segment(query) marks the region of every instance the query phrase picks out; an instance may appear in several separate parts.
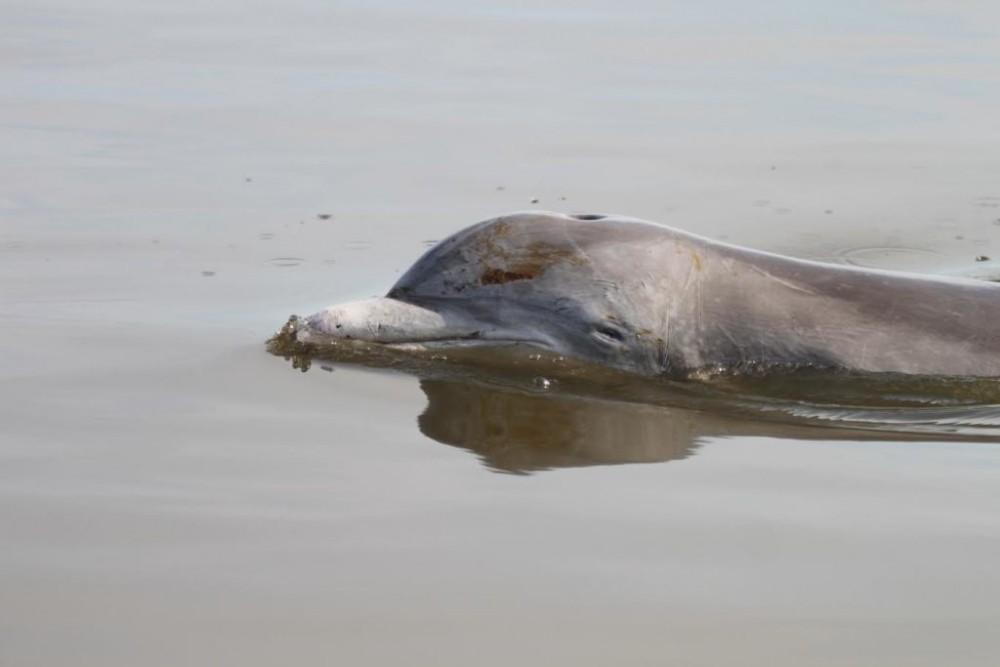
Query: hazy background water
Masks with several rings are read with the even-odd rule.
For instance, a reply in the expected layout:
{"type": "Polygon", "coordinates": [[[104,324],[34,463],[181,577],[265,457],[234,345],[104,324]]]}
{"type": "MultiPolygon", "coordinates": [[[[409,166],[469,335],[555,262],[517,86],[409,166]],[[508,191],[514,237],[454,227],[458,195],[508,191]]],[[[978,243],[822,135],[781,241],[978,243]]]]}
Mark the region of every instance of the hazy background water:
{"type": "Polygon", "coordinates": [[[1000,445],[872,440],[728,426],[724,415],[500,394],[344,367],[300,373],[263,351],[262,342],[289,314],[384,291],[427,244],[469,223],[518,208],[619,212],[754,246],[816,258],[931,271],[963,270],[1000,251],[1000,8],[976,2],[581,2],[497,3],[433,2],[133,3],[0,1],[0,665],[350,664],[995,665],[1000,588],[1000,445]],[[442,420],[426,397],[465,409],[469,422],[442,420]]]}

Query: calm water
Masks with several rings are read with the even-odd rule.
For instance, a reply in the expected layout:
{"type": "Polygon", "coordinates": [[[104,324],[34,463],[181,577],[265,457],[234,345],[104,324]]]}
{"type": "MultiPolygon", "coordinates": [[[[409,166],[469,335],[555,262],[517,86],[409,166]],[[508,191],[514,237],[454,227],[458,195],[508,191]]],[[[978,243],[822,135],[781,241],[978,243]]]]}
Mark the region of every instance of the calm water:
{"type": "Polygon", "coordinates": [[[832,261],[934,272],[982,271],[1000,256],[1000,10],[981,3],[772,3],[765,7],[715,1],[675,7],[653,2],[496,4],[375,2],[181,3],[142,7],[119,0],[80,3],[0,1],[0,660],[1,665],[343,664],[348,665],[994,665],[1000,652],[1000,444],[770,424],[719,411],[631,403],[324,364],[300,374],[262,345],[289,314],[383,292],[428,244],[471,222],[523,208],[622,212],[756,247],[832,261]]]}

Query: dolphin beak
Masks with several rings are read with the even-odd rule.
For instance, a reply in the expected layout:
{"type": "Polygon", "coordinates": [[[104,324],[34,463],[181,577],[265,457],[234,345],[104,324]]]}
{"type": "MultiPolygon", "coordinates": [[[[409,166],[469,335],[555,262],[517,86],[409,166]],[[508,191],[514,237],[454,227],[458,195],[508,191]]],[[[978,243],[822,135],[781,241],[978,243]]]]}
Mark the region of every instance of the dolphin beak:
{"type": "Polygon", "coordinates": [[[306,323],[311,331],[338,339],[353,339],[386,344],[403,343],[413,343],[474,338],[480,334],[473,321],[441,313],[427,308],[386,297],[380,297],[334,305],[307,317],[306,323]]]}

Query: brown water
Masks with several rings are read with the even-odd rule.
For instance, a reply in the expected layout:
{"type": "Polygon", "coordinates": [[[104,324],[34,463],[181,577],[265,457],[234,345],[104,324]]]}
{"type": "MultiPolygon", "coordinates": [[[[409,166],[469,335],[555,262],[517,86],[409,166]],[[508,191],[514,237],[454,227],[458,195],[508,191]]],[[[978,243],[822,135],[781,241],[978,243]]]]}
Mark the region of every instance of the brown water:
{"type": "Polygon", "coordinates": [[[456,378],[428,378],[326,362],[300,374],[262,345],[289,314],[383,292],[430,242],[472,222],[518,208],[618,212],[757,247],[818,259],[923,271],[982,271],[1000,255],[999,9],[977,3],[785,3],[754,7],[718,1],[670,8],[653,2],[500,4],[371,2],[177,3],[155,7],[109,0],[82,5],[58,1],[5,4],[0,37],[0,665],[344,664],[349,665],[993,665],[1000,650],[1000,443],[763,420],[699,405],[657,405],[456,378]]]}

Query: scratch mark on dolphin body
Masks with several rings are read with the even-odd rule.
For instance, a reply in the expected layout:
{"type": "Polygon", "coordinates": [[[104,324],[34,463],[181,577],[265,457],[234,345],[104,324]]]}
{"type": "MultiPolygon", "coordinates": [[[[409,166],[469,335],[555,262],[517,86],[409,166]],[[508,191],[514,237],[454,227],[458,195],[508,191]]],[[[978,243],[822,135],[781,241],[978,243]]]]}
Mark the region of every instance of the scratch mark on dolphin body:
{"type": "Polygon", "coordinates": [[[692,262],[695,270],[699,272],[702,270],[702,265],[700,256],[695,252],[691,251],[691,256],[692,262]]]}
{"type": "MultiPolygon", "coordinates": [[[[566,241],[572,248],[576,256],[576,262],[582,264],[589,266],[593,271],[593,267],[598,266],[600,263],[595,263],[584,249],[580,245],[576,239],[570,234],[567,226],[563,225],[562,229],[563,235],[566,241]]],[[[603,275],[598,275],[595,271],[594,278],[603,279],[603,275]]]]}
{"type": "Polygon", "coordinates": [[[720,324],[718,330],[725,338],[729,340],[732,345],[737,358],[743,358],[743,349],[736,337],[734,337],[726,324],[720,324]]]}
{"type": "Polygon", "coordinates": [[[787,280],[780,278],[765,270],[752,265],[748,265],[753,271],[786,287],[795,291],[812,296],[819,296],[816,292],[807,288],[787,280]]]}

